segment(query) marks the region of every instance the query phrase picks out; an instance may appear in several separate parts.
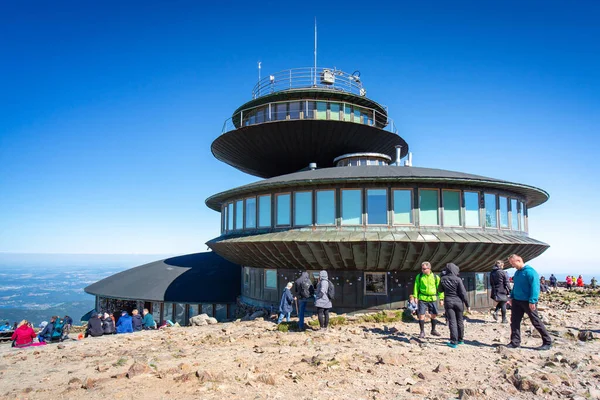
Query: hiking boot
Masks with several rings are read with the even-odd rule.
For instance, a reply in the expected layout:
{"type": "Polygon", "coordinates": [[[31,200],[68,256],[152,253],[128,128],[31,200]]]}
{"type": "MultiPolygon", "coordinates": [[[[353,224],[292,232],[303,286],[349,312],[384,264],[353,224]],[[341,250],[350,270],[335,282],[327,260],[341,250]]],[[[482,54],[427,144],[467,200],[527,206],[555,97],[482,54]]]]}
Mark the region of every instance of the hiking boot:
{"type": "Polygon", "coordinates": [[[419,338],[425,338],[425,332],[423,331],[421,331],[419,335],[419,338]]]}
{"type": "Polygon", "coordinates": [[[458,345],[462,345],[466,343],[462,340],[460,340],[459,342],[458,340],[458,345]]]}
{"type": "Polygon", "coordinates": [[[508,322],[509,321],[505,318],[503,319],[502,319],[501,323],[503,324],[507,324],[508,322]]]}
{"type": "Polygon", "coordinates": [[[537,348],[537,350],[542,351],[550,350],[552,346],[551,344],[543,344],[543,345],[537,348]]]}
{"type": "Polygon", "coordinates": [[[447,345],[448,346],[452,348],[457,348],[457,344],[450,342],[448,342],[447,345]]]}
{"type": "Polygon", "coordinates": [[[431,333],[432,336],[441,336],[441,334],[435,330],[432,330],[431,333]]]}
{"type": "Polygon", "coordinates": [[[498,312],[496,311],[491,311],[491,314],[494,320],[497,321],[498,319],[498,312]]]}
{"type": "Polygon", "coordinates": [[[520,347],[519,345],[515,345],[512,343],[510,343],[505,346],[506,348],[515,349],[520,347]]]}

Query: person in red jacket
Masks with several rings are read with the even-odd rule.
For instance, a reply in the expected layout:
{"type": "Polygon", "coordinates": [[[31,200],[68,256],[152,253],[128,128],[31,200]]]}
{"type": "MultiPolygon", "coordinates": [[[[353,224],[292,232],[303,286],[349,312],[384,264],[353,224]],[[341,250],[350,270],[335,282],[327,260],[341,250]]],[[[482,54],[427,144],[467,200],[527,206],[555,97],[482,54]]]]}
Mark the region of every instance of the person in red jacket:
{"type": "Polygon", "coordinates": [[[13,347],[25,347],[30,345],[33,343],[33,339],[36,337],[36,333],[34,331],[29,325],[27,320],[22,320],[13,334],[11,338],[14,342],[13,343],[13,347]]]}
{"type": "Polygon", "coordinates": [[[577,279],[577,287],[584,287],[584,284],[583,280],[582,275],[578,275],[580,276],[577,279]]]}

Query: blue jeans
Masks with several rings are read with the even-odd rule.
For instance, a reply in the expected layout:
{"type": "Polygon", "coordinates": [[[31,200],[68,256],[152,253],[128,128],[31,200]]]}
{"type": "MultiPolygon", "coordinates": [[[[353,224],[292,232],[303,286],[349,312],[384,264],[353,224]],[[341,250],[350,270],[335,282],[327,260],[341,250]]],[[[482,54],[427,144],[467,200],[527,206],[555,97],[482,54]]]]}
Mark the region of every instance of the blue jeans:
{"type": "Polygon", "coordinates": [[[38,339],[40,343],[43,342],[47,341],[46,340],[46,338],[40,335],[38,335],[38,339]]]}
{"type": "Polygon", "coordinates": [[[304,316],[306,307],[308,300],[309,299],[301,299],[299,300],[298,311],[298,315],[299,321],[298,323],[299,329],[304,329],[304,316]]]}
{"type": "Polygon", "coordinates": [[[277,323],[277,324],[281,323],[285,314],[286,320],[286,322],[290,322],[290,312],[286,312],[288,313],[280,313],[279,316],[277,323]]]}

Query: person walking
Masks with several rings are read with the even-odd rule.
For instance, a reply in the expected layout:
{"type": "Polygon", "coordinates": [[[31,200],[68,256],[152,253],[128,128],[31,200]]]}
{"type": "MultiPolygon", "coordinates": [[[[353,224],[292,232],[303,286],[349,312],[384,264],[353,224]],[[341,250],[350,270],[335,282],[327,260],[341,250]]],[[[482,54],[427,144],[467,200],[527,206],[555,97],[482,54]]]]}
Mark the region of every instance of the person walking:
{"type": "Polygon", "coordinates": [[[506,305],[508,300],[508,296],[510,292],[509,281],[507,273],[503,270],[504,266],[504,262],[501,260],[497,260],[490,274],[491,298],[498,303],[497,304],[494,311],[491,313],[494,320],[498,321],[498,311],[501,309],[502,323],[507,323],[506,314],[506,305]]]}
{"type": "Polygon", "coordinates": [[[301,276],[295,282],[295,289],[296,297],[299,301],[298,308],[298,326],[300,330],[304,330],[304,321],[305,311],[308,301],[313,298],[314,294],[314,288],[310,279],[308,272],[302,272],[301,276]]]}
{"type": "MultiPolygon", "coordinates": [[[[440,278],[431,271],[431,264],[426,261],[421,264],[422,272],[416,276],[414,286],[413,295],[417,301],[417,312],[419,321],[420,331],[419,338],[425,338],[425,333],[424,328],[425,324],[424,317],[428,310],[431,318],[431,335],[436,336],[440,336],[436,329],[438,310],[437,306],[438,296],[438,290],[440,278]]],[[[444,293],[439,294],[440,305],[444,307],[444,293]]]]}
{"type": "Polygon", "coordinates": [[[319,281],[315,293],[316,295],[315,306],[317,309],[320,329],[327,330],[329,321],[329,309],[332,308],[332,304],[331,300],[328,295],[329,287],[332,283],[328,279],[328,273],[324,270],[319,272],[319,281]]]}
{"type": "Polygon", "coordinates": [[[558,288],[557,287],[557,278],[553,275],[555,274],[551,274],[551,276],[549,278],[550,286],[554,289],[558,288]]]}
{"type": "Polygon", "coordinates": [[[444,302],[445,314],[448,322],[450,333],[450,340],[447,344],[449,347],[456,348],[458,344],[464,344],[464,332],[463,315],[464,309],[463,304],[470,310],[467,293],[462,280],[459,276],[459,267],[452,263],[448,263],[443,271],[438,290],[440,293],[444,293],[444,302]]]}
{"type": "Polygon", "coordinates": [[[276,324],[280,324],[285,316],[286,318],[286,322],[290,322],[290,315],[293,308],[293,304],[294,298],[292,294],[290,289],[292,288],[293,284],[292,282],[289,282],[284,289],[280,302],[279,309],[279,316],[276,324]]]}
{"type": "Polygon", "coordinates": [[[572,290],[571,289],[573,285],[573,281],[571,277],[572,276],[566,276],[566,286],[568,290],[572,290]]]}
{"type": "Polygon", "coordinates": [[[510,296],[509,303],[511,306],[511,340],[507,347],[512,348],[519,348],[521,343],[520,328],[523,315],[527,314],[533,326],[541,335],[543,343],[537,350],[549,350],[552,345],[552,340],[539,316],[537,312],[537,306],[540,288],[538,274],[531,266],[525,264],[521,256],[514,254],[509,257],[510,264],[517,270],[513,276],[514,284],[513,290],[510,296]]]}

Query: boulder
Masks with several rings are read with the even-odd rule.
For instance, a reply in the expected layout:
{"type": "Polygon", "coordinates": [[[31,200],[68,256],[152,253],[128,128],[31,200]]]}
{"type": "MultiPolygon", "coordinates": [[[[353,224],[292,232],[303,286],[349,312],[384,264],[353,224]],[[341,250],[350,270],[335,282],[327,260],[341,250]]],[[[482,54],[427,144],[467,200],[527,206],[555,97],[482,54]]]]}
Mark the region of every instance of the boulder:
{"type": "Polygon", "coordinates": [[[208,320],[209,317],[205,314],[200,314],[189,319],[189,324],[192,326],[203,326],[208,324],[207,320],[208,320]]]}

